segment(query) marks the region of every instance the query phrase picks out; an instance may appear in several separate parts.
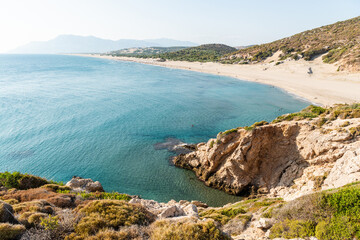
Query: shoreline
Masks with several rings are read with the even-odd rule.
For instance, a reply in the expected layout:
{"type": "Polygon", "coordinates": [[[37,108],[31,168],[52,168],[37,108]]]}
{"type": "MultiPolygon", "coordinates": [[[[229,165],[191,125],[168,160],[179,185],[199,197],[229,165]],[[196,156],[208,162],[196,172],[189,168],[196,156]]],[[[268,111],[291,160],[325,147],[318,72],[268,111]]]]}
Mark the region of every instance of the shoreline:
{"type": "Polygon", "coordinates": [[[270,63],[271,57],[263,63],[247,65],[239,65],[225,64],[210,62],[204,63],[198,62],[170,61],[160,62],[155,59],[148,59],[129,57],[120,57],[106,56],[98,54],[68,54],[75,56],[100,58],[105,59],[140,63],[170,68],[186,70],[231,77],[243,80],[265,84],[277,87],[297,97],[318,105],[329,106],[338,103],[350,103],[360,102],[360,73],[337,72],[337,65],[323,63],[320,57],[312,61],[306,61],[302,60],[294,61],[286,60],[281,64],[276,66],[274,62],[270,63]],[[309,75],[307,72],[310,66],[314,74],[309,75]]]}

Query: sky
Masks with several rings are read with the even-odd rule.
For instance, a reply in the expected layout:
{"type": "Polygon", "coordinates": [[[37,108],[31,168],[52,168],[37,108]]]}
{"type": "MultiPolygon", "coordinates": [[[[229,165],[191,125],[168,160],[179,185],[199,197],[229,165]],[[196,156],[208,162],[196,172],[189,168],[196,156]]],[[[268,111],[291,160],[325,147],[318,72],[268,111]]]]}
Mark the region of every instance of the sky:
{"type": "Polygon", "coordinates": [[[46,41],[62,34],[69,34],[87,36],[91,35],[102,38],[115,40],[122,39],[140,39],[167,38],[190,41],[201,44],[206,43],[222,43],[234,46],[240,46],[270,42],[299,32],[355,17],[360,15],[360,0],[240,0],[0,0],[0,52],[5,52],[32,41],[46,41]]]}

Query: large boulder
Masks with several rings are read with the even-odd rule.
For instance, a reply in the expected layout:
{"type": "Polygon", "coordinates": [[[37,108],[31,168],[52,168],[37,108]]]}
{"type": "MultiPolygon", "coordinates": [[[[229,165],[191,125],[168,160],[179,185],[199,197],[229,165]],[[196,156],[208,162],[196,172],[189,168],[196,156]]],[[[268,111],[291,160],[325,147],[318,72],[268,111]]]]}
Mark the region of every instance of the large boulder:
{"type": "Polygon", "coordinates": [[[260,218],[256,223],[255,221],[254,226],[261,229],[266,230],[270,228],[271,228],[274,223],[274,220],[269,218],[260,218]]]}
{"type": "Polygon", "coordinates": [[[104,190],[100,182],[96,181],[95,182],[91,179],[90,178],[86,179],[79,177],[74,177],[68,182],[67,182],[66,186],[70,187],[73,191],[80,192],[104,192],[104,190]]]}
{"type": "Polygon", "coordinates": [[[0,223],[17,223],[17,222],[13,214],[14,213],[13,209],[11,205],[6,203],[6,202],[0,200],[0,223]]]}
{"type": "Polygon", "coordinates": [[[187,216],[196,217],[198,218],[199,217],[198,212],[198,211],[197,207],[193,204],[189,204],[183,208],[184,211],[187,216]]]}

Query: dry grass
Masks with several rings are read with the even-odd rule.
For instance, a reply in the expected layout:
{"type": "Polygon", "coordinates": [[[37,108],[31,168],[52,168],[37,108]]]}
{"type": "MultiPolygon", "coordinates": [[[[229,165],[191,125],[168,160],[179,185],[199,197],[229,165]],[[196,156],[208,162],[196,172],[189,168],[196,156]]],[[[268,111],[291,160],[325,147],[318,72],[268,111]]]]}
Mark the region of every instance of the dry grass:
{"type": "Polygon", "coordinates": [[[11,240],[15,239],[19,236],[24,233],[26,229],[25,228],[23,225],[14,225],[7,223],[0,223],[0,240],[11,240]]]}
{"type": "Polygon", "coordinates": [[[227,55],[223,58],[223,62],[228,63],[247,63],[264,61],[266,58],[270,57],[276,52],[280,51],[283,53],[279,56],[279,60],[284,60],[288,58],[296,60],[303,57],[306,60],[311,60],[315,57],[321,54],[327,54],[323,56],[323,61],[326,63],[340,63],[339,70],[343,70],[346,69],[356,71],[360,71],[360,40],[358,36],[360,35],[360,16],[352,19],[313,29],[282,39],[270,43],[252,46],[227,55]]]}
{"type": "Polygon", "coordinates": [[[133,204],[128,203],[124,201],[114,200],[97,200],[95,201],[90,201],[87,205],[78,207],[77,211],[81,214],[84,214],[84,216],[75,227],[75,234],[70,235],[69,239],[76,239],[79,237],[85,237],[95,235],[100,231],[106,229],[112,229],[118,231],[122,226],[139,225],[147,225],[154,221],[154,216],[143,207],[139,205],[133,204]]]}
{"type": "Polygon", "coordinates": [[[160,220],[152,224],[150,234],[151,239],[156,240],[203,240],[207,239],[218,240],[226,240],[230,238],[221,231],[215,224],[214,220],[209,220],[200,222],[182,221],[175,222],[164,220],[160,220]]]}

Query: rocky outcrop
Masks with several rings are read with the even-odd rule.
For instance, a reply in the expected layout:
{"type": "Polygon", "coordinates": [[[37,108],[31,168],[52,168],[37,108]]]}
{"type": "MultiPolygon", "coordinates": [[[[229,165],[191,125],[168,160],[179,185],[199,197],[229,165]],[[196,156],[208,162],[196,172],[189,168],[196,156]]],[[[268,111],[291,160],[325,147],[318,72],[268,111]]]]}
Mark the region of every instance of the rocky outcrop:
{"type": "Polygon", "coordinates": [[[17,223],[17,222],[14,216],[14,212],[12,207],[11,205],[6,203],[6,202],[0,200],[0,223],[17,223]]]}
{"type": "Polygon", "coordinates": [[[78,192],[104,192],[104,190],[100,182],[96,181],[95,182],[91,179],[86,179],[79,177],[74,176],[70,181],[66,183],[66,186],[72,189],[73,191],[78,192]]]}
{"type": "Polygon", "coordinates": [[[360,119],[354,118],[345,120],[337,119],[323,125],[319,123],[320,119],[283,122],[250,128],[240,128],[231,130],[224,133],[219,133],[216,139],[211,139],[206,143],[197,144],[197,151],[175,157],[173,161],[176,166],[192,170],[207,185],[236,195],[248,193],[268,194],[283,197],[289,200],[319,189],[323,186],[338,187],[360,178],[360,165],[358,156],[360,145],[360,141],[352,129],[357,129],[360,125],[360,119]],[[344,180],[344,176],[351,176],[350,180],[344,180]],[[328,174],[328,179],[324,180],[328,174]]]}
{"type": "MultiPolygon", "coordinates": [[[[129,203],[138,204],[142,205],[144,207],[150,212],[160,219],[168,218],[185,217],[194,218],[199,218],[198,211],[198,207],[188,201],[184,200],[177,202],[174,200],[172,200],[167,203],[161,203],[153,200],[149,200],[137,198],[134,198],[129,201],[129,203]]],[[[199,202],[198,201],[199,205],[200,203],[204,206],[207,205],[203,203],[199,202]]]]}

